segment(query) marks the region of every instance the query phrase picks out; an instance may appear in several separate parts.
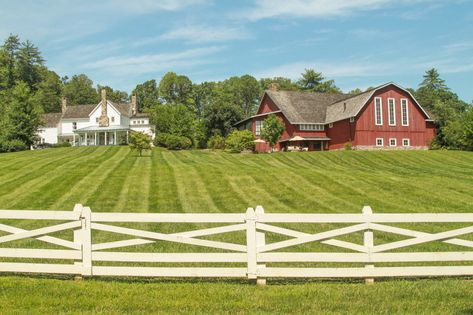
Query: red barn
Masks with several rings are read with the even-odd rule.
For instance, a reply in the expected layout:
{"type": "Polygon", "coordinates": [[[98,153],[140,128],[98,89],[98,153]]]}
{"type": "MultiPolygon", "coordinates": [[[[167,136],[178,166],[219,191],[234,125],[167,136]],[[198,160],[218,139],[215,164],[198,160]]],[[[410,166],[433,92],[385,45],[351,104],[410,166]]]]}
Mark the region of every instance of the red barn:
{"type": "MultiPolygon", "coordinates": [[[[340,94],[268,90],[264,93],[256,115],[239,122],[236,126],[241,130],[246,129],[251,130],[258,139],[266,117],[271,114],[277,115],[285,123],[285,129],[275,148],[279,150],[305,150],[309,151],[343,149],[346,144],[350,144],[354,149],[427,149],[430,141],[435,136],[435,128],[432,118],[420,105],[409,91],[393,83],[389,83],[356,95],[340,94]]],[[[256,151],[269,151],[269,145],[259,140],[256,144],[256,151]]]]}

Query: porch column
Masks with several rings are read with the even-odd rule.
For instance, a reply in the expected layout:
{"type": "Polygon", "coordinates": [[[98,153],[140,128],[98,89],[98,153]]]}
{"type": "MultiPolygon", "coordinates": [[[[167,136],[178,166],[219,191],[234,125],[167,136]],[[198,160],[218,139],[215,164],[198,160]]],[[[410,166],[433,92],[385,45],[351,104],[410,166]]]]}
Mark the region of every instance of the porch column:
{"type": "Polygon", "coordinates": [[[88,133],[85,133],[85,145],[88,146],[88,133]]]}
{"type": "Polygon", "coordinates": [[[94,144],[96,147],[97,143],[97,132],[95,132],[94,137],[94,144]]]}
{"type": "Polygon", "coordinates": [[[321,144],[321,151],[324,151],[324,142],[322,139],[321,144]]]}
{"type": "Polygon", "coordinates": [[[114,135],[114,145],[117,145],[117,133],[115,130],[114,135]]]}
{"type": "Polygon", "coordinates": [[[108,145],[107,138],[107,133],[109,132],[105,132],[105,145],[108,145]]]}
{"type": "Polygon", "coordinates": [[[74,133],[73,136],[73,146],[76,146],[75,135],[74,133]]]}
{"type": "Polygon", "coordinates": [[[126,143],[129,144],[129,132],[127,129],[126,134],[126,143]]]}

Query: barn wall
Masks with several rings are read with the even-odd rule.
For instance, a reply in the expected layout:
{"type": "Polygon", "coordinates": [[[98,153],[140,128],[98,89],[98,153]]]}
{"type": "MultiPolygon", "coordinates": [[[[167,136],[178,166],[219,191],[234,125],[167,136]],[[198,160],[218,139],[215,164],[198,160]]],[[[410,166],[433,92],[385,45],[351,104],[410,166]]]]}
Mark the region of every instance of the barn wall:
{"type": "Polygon", "coordinates": [[[402,147],[402,138],[410,139],[410,147],[427,148],[429,143],[435,134],[435,129],[432,123],[424,121],[427,117],[415,103],[411,96],[406,92],[394,86],[390,86],[376,92],[374,96],[369,100],[368,105],[363,108],[356,120],[356,136],[353,142],[354,145],[360,148],[376,146],[376,138],[384,138],[384,147],[389,147],[389,138],[397,138],[397,147],[402,147]],[[375,124],[375,110],[374,97],[381,97],[382,101],[383,125],[379,126],[375,124]],[[390,126],[388,122],[388,98],[395,98],[396,126],[390,126]],[[401,99],[408,99],[408,126],[402,126],[401,115],[401,99]]]}

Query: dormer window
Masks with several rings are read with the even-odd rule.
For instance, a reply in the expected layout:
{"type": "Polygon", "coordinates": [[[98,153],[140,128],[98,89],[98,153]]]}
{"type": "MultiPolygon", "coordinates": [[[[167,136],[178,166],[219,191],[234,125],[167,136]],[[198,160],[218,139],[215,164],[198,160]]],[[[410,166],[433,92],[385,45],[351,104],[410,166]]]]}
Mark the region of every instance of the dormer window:
{"type": "Polygon", "coordinates": [[[96,121],[97,124],[99,122],[99,118],[97,116],[95,121],[96,121]]]}
{"type": "Polygon", "coordinates": [[[115,122],[115,117],[113,115],[111,118],[111,122],[115,122]]]}

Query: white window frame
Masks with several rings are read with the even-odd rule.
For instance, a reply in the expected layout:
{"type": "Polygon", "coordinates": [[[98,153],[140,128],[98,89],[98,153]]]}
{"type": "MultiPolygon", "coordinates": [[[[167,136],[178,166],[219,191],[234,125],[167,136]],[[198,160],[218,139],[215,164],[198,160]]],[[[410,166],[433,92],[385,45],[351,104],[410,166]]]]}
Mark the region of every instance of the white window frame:
{"type": "Polygon", "coordinates": [[[333,123],[329,123],[329,128],[333,128],[333,123]]]}
{"type": "Polygon", "coordinates": [[[409,105],[408,99],[404,98],[402,99],[401,100],[401,122],[402,126],[409,126],[409,108],[408,103],[409,105]],[[405,105],[405,114],[404,116],[404,111],[403,109],[405,105]],[[407,123],[404,123],[404,119],[405,121],[407,123]]]}
{"type": "Polygon", "coordinates": [[[376,138],[376,146],[379,147],[384,147],[384,138],[376,138]],[[381,144],[378,144],[379,139],[381,142],[381,144]]]}
{"type": "Polygon", "coordinates": [[[396,126],[396,103],[394,98],[388,98],[388,125],[391,126],[396,126]],[[391,116],[391,103],[392,105],[392,115],[393,113],[392,117],[391,116]],[[392,118],[392,120],[394,121],[391,121],[391,118],[392,118]],[[392,102],[392,103],[390,102],[391,100],[392,102]]]}
{"type": "Polygon", "coordinates": [[[350,117],[349,121],[350,123],[354,123],[355,121],[355,117],[350,117]]]}
{"type": "Polygon", "coordinates": [[[374,101],[375,105],[375,125],[380,126],[384,125],[383,124],[383,111],[382,98],[380,97],[375,97],[374,101]],[[379,114],[380,121],[378,124],[378,115],[379,114]],[[377,105],[378,104],[377,101],[379,101],[379,110],[377,105]]]}
{"type": "Polygon", "coordinates": [[[322,124],[299,124],[299,129],[302,131],[323,131],[324,129],[324,125],[322,124]]]}
{"type": "Polygon", "coordinates": [[[404,138],[403,137],[402,142],[403,147],[410,147],[410,139],[408,138],[404,138]],[[407,141],[407,144],[405,144],[405,141],[407,141]]]}
{"type": "Polygon", "coordinates": [[[256,120],[255,123],[255,134],[256,136],[260,136],[261,135],[261,131],[263,127],[263,121],[261,120],[256,120]]]}
{"type": "Polygon", "coordinates": [[[397,147],[397,139],[395,138],[389,138],[389,146],[392,147],[397,147]],[[392,141],[394,141],[394,144],[392,144],[392,141]]]}

